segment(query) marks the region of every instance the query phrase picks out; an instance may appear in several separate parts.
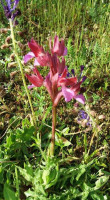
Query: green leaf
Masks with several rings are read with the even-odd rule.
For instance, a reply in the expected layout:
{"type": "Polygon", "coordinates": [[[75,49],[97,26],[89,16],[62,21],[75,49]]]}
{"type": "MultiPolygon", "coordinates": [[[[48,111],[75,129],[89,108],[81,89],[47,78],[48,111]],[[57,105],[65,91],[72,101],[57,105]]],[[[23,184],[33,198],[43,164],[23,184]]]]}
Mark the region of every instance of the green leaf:
{"type": "Polygon", "coordinates": [[[80,165],[78,172],[78,175],[76,177],[77,182],[82,175],[83,174],[84,174],[86,170],[86,166],[84,165],[80,165]]]}
{"type": "Polygon", "coordinates": [[[89,196],[89,191],[84,191],[82,194],[82,196],[81,200],[87,200],[88,194],[89,196]]]}
{"type": "Polygon", "coordinates": [[[71,145],[73,144],[65,138],[60,136],[57,136],[56,134],[56,139],[55,143],[57,146],[64,147],[71,145]]]}
{"type": "Polygon", "coordinates": [[[83,189],[82,196],[81,200],[87,200],[87,198],[91,190],[91,186],[90,188],[85,182],[83,185],[83,189]]]}
{"type": "Polygon", "coordinates": [[[102,195],[95,193],[93,194],[91,194],[92,199],[95,200],[105,200],[103,196],[104,195],[102,195]]]}
{"type": "Polygon", "coordinates": [[[42,180],[43,178],[44,184],[46,189],[56,184],[56,183],[58,179],[59,173],[57,172],[59,172],[58,168],[58,164],[57,166],[54,165],[44,170],[43,173],[42,180]]]}
{"type": "Polygon", "coordinates": [[[27,181],[32,182],[33,178],[27,171],[28,170],[23,169],[20,167],[18,167],[19,170],[21,175],[22,175],[27,181]]]}
{"type": "Polygon", "coordinates": [[[25,197],[36,197],[36,195],[35,191],[31,191],[30,189],[25,192],[23,193],[27,196],[25,197]]]}
{"type": "Polygon", "coordinates": [[[63,129],[62,132],[63,135],[67,135],[69,131],[69,127],[67,127],[63,129]]]}
{"type": "Polygon", "coordinates": [[[96,190],[100,188],[108,181],[109,177],[110,176],[102,176],[95,182],[95,186],[96,185],[94,189],[96,190]]]}
{"type": "Polygon", "coordinates": [[[15,194],[15,193],[6,182],[4,185],[3,195],[4,193],[4,199],[7,200],[18,200],[15,194]]]}

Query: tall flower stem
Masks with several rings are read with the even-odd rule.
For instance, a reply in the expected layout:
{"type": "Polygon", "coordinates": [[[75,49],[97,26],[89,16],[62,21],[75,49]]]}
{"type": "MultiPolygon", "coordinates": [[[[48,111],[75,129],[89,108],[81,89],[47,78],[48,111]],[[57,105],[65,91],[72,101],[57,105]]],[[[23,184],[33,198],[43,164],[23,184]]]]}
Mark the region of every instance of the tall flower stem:
{"type": "Polygon", "coordinates": [[[27,87],[24,74],[22,65],[17,52],[16,44],[14,34],[13,28],[13,24],[11,19],[9,19],[10,26],[11,32],[11,36],[13,45],[14,51],[16,58],[18,64],[20,69],[23,82],[25,90],[27,94],[28,99],[30,106],[32,114],[32,122],[34,126],[36,123],[36,121],[34,112],[32,104],[30,95],[27,87]]]}
{"type": "Polygon", "coordinates": [[[53,156],[54,156],[55,142],[55,135],[56,121],[56,106],[53,105],[52,108],[52,133],[51,142],[50,155],[53,156]]]}

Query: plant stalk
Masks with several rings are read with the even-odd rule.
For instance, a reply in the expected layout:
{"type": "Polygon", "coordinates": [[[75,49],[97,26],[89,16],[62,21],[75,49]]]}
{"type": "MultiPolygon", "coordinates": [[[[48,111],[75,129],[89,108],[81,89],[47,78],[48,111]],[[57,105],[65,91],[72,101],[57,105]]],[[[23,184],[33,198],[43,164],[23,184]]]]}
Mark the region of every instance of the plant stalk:
{"type": "Polygon", "coordinates": [[[56,106],[53,105],[52,108],[52,131],[51,144],[50,155],[53,156],[54,156],[55,142],[55,135],[56,121],[56,106]]]}
{"type": "Polygon", "coordinates": [[[30,95],[27,87],[24,74],[22,65],[17,52],[15,39],[14,34],[12,21],[13,20],[9,19],[11,32],[11,36],[13,45],[14,51],[16,58],[18,64],[20,69],[23,82],[24,86],[28,99],[31,109],[32,115],[32,122],[34,126],[36,123],[35,115],[34,112],[32,104],[30,95]]]}

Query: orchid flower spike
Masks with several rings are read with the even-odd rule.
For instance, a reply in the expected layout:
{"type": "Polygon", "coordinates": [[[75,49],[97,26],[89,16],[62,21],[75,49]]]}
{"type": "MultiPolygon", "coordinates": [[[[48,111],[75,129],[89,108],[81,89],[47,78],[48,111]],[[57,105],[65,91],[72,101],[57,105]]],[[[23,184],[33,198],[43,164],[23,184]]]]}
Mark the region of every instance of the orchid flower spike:
{"type": "MultiPolygon", "coordinates": [[[[27,79],[32,83],[32,85],[28,87],[30,89],[34,87],[38,87],[45,86],[50,96],[54,106],[57,106],[62,96],[66,100],[64,101],[68,102],[74,99],[83,104],[85,103],[85,97],[81,94],[80,93],[81,87],[80,87],[86,78],[85,76],[80,80],[76,77],[73,68],[72,71],[73,76],[69,73],[66,64],[65,66],[65,61],[64,57],[67,53],[67,49],[64,44],[64,40],[59,41],[59,40],[58,36],[55,36],[53,44],[53,47],[50,39],[49,43],[50,41],[50,53],[45,51],[33,38],[28,44],[28,45],[31,50],[28,54],[24,56],[24,63],[27,63],[30,59],[34,58],[34,71],[33,69],[34,74],[30,75],[26,74],[27,79]],[[42,77],[36,67],[37,65],[43,66],[41,67],[48,66],[50,70],[48,74],[45,78],[42,77]],[[58,58],[61,57],[60,59],[58,58]]],[[[83,70],[83,66],[81,69],[83,70]]]]}

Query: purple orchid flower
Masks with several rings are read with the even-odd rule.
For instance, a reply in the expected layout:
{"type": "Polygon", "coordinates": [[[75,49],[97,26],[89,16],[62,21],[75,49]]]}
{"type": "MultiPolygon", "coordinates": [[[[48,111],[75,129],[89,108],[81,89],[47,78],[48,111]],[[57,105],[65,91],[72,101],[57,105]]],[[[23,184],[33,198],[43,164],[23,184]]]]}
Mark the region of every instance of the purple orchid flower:
{"type": "Polygon", "coordinates": [[[19,2],[19,0],[13,0],[15,1],[9,0],[5,0],[5,4],[4,5],[3,0],[0,0],[4,9],[5,15],[7,18],[7,19],[11,19],[14,20],[16,16],[17,16],[21,14],[20,10],[16,10],[15,12],[15,10],[19,2]]]}
{"type": "Polygon", "coordinates": [[[56,108],[59,102],[62,97],[64,98],[67,103],[73,99],[74,99],[83,104],[85,103],[85,97],[81,94],[80,93],[81,87],[80,87],[86,77],[83,77],[82,80],[78,80],[78,79],[75,75],[74,70],[72,70],[73,77],[69,72],[68,74],[67,66],[65,65],[65,61],[64,56],[67,55],[67,49],[64,44],[64,40],[59,41],[58,35],[57,37],[56,35],[54,39],[53,46],[51,40],[50,41],[50,53],[45,51],[38,43],[36,43],[34,39],[30,39],[32,40],[28,43],[28,45],[31,50],[28,54],[24,56],[24,63],[27,63],[30,59],[34,58],[34,71],[33,69],[34,74],[30,75],[26,74],[27,79],[32,83],[32,85],[28,87],[30,89],[34,87],[38,87],[45,86],[50,96],[52,103],[52,131],[51,146],[51,150],[50,154],[54,156],[55,137],[56,117],[56,108]],[[39,65],[43,67],[48,66],[50,70],[48,74],[45,78],[42,77],[36,67],[39,65]]]}
{"type": "Polygon", "coordinates": [[[85,103],[85,99],[83,95],[79,94],[80,90],[80,85],[84,82],[85,78],[84,76],[82,80],[78,81],[77,77],[75,77],[75,74],[73,69],[72,71],[72,75],[73,73],[74,77],[70,77],[68,73],[67,67],[65,66],[65,62],[64,55],[68,54],[67,53],[67,50],[62,39],[60,42],[58,36],[55,36],[53,46],[52,48],[52,43],[50,40],[50,48],[51,54],[47,52],[44,51],[43,47],[42,47],[32,39],[28,44],[28,45],[31,50],[28,54],[24,56],[24,63],[27,63],[30,59],[35,58],[34,65],[34,66],[38,66],[39,65],[44,66],[42,67],[47,66],[50,68],[50,72],[44,80],[43,79],[42,77],[38,75],[38,71],[37,68],[35,67],[34,70],[34,74],[30,76],[31,75],[26,75],[28,79],[32,84],[32,85],[28,87],[29,89],[35,87],[39,87],[42,85],[44,85],[49,93],[54,106],[57,106],[61,97],[64,97],[66,102],[68,102],[73,98],[83,104],[85,103]],[[58,58],[62,55],[62,60],[58,58]],[[35,71],[37,70],[37,74],[35,71]]]}

